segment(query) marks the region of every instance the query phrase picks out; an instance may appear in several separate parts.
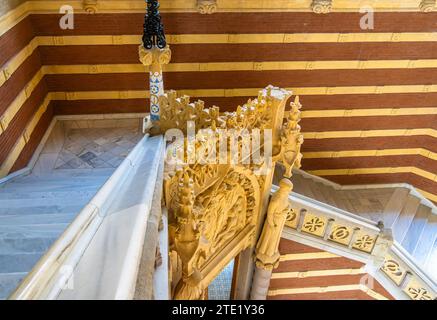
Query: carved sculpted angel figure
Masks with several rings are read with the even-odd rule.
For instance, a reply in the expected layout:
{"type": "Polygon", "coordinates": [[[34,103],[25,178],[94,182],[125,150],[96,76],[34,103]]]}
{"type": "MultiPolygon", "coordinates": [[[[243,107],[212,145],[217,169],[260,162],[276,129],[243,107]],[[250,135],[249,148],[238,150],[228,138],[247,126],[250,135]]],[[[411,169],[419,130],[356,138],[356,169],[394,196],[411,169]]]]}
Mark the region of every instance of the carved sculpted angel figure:
{"type": "Polygon", "coordinates": [[[258,241],[256,249],[256,263],[258,267],[268,269],[276,268],[279,262],[279,254],[278,247],[282,232],[290,207],[288,197],[293,188],[292,182],[288,179],[282,179],[280,182],[280,189],[273,195],[268,208],[267,216],[260,239],[258,241]]]}

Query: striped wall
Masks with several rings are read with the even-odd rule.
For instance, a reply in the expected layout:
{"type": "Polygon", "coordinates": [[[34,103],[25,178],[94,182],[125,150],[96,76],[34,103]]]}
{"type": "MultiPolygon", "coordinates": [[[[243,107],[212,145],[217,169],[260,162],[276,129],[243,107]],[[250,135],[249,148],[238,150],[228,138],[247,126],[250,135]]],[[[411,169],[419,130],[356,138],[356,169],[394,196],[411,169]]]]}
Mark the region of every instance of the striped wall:
{"type": "MultiPolygon", "coordinates": [[[[173,54],[172,64],[166,67],[165,80],[167,87],[203,100],[209,105],[219,105],[224,110],[232,110],[268,84],[289,88],[300,95],[304,108],[302,125],[305,137],[303,169],[341,184],[406,182],[415,186],[433,201],[437,201],[437,120],[437,13],[403,12],[376,12],[374,31],[362,31],[359,26],[360,14],[352,12],[337,12],[321,15],[285,7],[280,11],[279,1],[272,1],[270,8],[251,10],[243,6],[211,15],[199,15],[189,0],[184,7],[176,1],[173,7],[163,0],[163,18],[173,54]]],[[[74,30],[61,30],[58,25],[60,16],[54,13],[56,1],[32,1],[30,11],[23,15],[19,6],[9,13],[17,19],[0,19],[0,24],[9,26],[0,38],[0,94],[2,173],[21,166],[15,163],[29,140],[29,132],[23,135],[33,115],[41,115],[40,106],[54,114],[83,114],[146,111],[148,94],[145,70],[138,62],[138,47],[143,20],[142,8],[138,1],[102,1],[100,13],[93,15],[84,14],[77,1],[68,1],[78,9],[74,30]],[[4,166],[6,158],[15,147],[15,153],[4,166]],[[108,8],[116,3],[126,7],[108,8]]]]}
{"type": "Polygon", "coordinates": [[[366,300],[392,300],[393,298],[378,282],[365,272],[363,263],[358,262],[323,251],[292,241],[282,238],[280,244],[280,249],[281,258],[279,266],[273,273],[270,284],[268,299],[273,300],[332,300],[343,299],[366,300]]]}

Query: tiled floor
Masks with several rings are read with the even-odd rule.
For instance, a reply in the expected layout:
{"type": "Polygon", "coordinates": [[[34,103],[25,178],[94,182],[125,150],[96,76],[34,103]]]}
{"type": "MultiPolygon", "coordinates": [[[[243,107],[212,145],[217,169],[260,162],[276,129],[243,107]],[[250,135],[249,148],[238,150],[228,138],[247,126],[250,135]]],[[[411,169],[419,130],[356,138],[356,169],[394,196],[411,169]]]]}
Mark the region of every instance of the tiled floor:
{"type": "Polygon", "coordinates": [[[86,129],[69,129],[66,133],[64,145],[56,161],[55,169],[76,169],[99,168],[116,168],[133,148],[142,137],[139,128],[90,128],[86,129]]]}
{"type": "Polygon", "coordinates": [[[213,281],[208,288],[208,300],[230,300],[231,287],[232,283],[234,264],[233,260],[213,281]]]}

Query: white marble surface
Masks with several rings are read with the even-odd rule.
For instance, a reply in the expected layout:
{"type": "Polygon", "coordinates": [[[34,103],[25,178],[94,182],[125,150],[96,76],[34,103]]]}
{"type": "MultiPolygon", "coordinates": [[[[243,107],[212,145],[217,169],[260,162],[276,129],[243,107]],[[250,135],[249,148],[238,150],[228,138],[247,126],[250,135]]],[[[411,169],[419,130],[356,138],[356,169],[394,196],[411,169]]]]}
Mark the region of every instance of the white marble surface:
{"type": "Polygon", "coordinates": [[[72,290],[62,290],[57,299],[131,299],[134,293],[136,280],[141,254],[148,215],[151,205],[154,187],[160,163],[163,159],[163,142],[162,137],[155,137],[146,141],[141,159],[136,163],[132,163],[132,167],[127,174],[121,190],[117,192],[117,197],[113,197],[107,208],[99,213],[103,217],[103,221],[83,254],[72,275],[74,285],[72,290]]]}

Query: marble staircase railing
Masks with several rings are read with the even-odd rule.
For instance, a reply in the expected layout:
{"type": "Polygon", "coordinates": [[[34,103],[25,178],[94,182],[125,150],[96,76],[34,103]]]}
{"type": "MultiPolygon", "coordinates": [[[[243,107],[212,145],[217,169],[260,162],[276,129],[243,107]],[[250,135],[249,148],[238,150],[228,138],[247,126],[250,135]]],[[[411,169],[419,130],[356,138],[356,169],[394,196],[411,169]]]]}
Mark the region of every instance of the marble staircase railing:
{"type": "Polygon", "coordinates": [[[10,297],[10,299],[131,299],[134,294],[148,218],[151,209],[154,188],[164,153],[164,142],[162,136],[151,138],[146,135],[129,154],[94,197],[83,209],[77,217],[35,266],[10,297]]]}
{"type": "MultiPolygon", "coordinates": [[[[416,264],[410,254],[403,249],[400,245],[392,240],[391,230],[380,229],[377,223],[359,216],[293,192],[289,197],[290,203],[293,210],[288,216],[283,234],[285,238],[366,263],[373,274],[386,288],[390,293],[398,299],[411,299],[415,300],[428,299],[435,299],[437,295],[437,287],[433,279],[416,264]]],[[[276,191],[278,187],[272,186],[272,193],[276,191]]]]}

